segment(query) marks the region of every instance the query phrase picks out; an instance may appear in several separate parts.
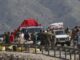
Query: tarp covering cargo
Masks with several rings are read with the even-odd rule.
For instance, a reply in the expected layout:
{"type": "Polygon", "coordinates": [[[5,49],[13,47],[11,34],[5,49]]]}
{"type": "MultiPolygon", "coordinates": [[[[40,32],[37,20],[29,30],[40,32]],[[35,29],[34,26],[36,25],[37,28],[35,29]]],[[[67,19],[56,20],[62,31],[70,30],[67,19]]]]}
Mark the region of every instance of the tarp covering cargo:
{"type": "Polygon", "coordinates": [[[30,18],[29,19],[25,19],[20,26],[21,27],[33,26],[38,26],[39,25],[37,21],[37,20],[30,18]]]}
{"type": "Polygon", "coordinates": [[[57,23],[53,23],[49,25],[49,28],[52,29],[60,29],[64,28],[64,26],[63,22],[59,22],[57,23]]]}

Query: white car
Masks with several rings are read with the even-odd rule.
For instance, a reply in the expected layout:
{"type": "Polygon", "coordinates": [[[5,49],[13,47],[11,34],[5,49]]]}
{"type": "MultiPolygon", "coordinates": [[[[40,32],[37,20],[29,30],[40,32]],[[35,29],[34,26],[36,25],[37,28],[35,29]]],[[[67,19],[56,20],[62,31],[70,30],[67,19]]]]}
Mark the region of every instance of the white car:
{"type": "Polygon", "coordinates": [[[63,31],[65,30],[54,30],[55,38],[55,44],[58,45],[56,44],[61,44],[63,47],[65,43],[66,45],[70,46],[70,36],[63,31]]]}

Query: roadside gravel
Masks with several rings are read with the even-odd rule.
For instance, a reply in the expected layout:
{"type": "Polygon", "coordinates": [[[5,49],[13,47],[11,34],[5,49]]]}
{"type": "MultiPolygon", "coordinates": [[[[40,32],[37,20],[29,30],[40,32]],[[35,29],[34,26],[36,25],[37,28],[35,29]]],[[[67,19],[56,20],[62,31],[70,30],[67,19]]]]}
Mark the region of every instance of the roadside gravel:
{"type": "Polygon", "coordinates": [[[27,53],[15,52],[0,52],[0,60],[4,60],[2,59],[7,60],[60,60],[62,59],[51,57],[40,54],[37,54],[27,53]]]}

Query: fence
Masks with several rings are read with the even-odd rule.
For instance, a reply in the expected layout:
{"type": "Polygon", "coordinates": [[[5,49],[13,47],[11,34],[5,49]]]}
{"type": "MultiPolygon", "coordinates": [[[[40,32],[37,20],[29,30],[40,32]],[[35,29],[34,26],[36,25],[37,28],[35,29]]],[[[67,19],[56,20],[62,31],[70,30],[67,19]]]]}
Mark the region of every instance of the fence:
{"type": "MultiPolygon", "coordinates": [[[[53,49],[49,48],[51,47],[46,47],[48,48],[46,52],[45,49],[41,49],[41,53],[48,56],[59,58],[65,60],[80,60],[80,49],[76,48],[67,47],[59,46],[53,46],[53,49]]],[[[7,47],[11,45],[13,45],[13,47],[12,51],[16,51],[16,48],[21,47],[21,52],[24,51],[26,50],[24,49],[23,51],[23,47],[28,49],[28,53],[30,48],[34,48],[35,50],[35,55],[37,53],[36,49],[37,51],[37,48],[41,48],[37,45],[25,44],[1,44],[2,46],[6,46],[6,50],[8,50],[7,47]]]]}
{"type": "MultiPolygon", "coordinates": [[[[68,47],[57,46],[54,46],[54,47],[52,50],[50,49],[49,48],[46,55],[58,58],[65,60],[80,60],[80,49],[68,47]]],[[[42,54],[45,54],[43,49],[42,54]]]]}

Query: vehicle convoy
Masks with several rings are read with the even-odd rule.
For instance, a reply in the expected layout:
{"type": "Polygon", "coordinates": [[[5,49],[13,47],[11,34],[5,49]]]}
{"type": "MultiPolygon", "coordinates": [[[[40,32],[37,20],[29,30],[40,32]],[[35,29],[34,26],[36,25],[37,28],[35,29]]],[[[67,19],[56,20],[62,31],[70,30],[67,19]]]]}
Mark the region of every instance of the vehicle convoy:
{"type": "Polygon", "coordinates": [[[63,47],[65,43],[67,46],[70,46],[70,36],[69,35],[65,33],[64,27],[62,22],[59,23],[54,23],[50,25],[50,28],[53,29],[54,39],[54,45],[61,44],[63,47]]]}

